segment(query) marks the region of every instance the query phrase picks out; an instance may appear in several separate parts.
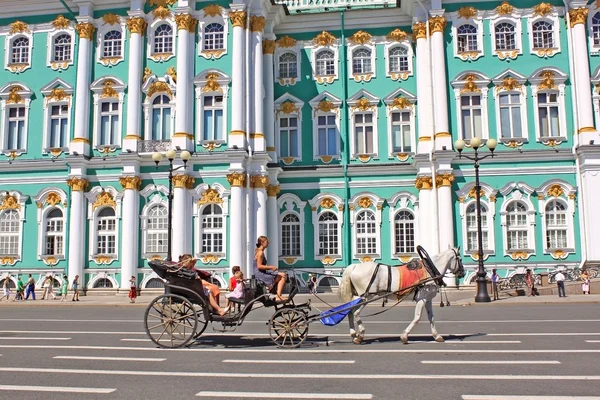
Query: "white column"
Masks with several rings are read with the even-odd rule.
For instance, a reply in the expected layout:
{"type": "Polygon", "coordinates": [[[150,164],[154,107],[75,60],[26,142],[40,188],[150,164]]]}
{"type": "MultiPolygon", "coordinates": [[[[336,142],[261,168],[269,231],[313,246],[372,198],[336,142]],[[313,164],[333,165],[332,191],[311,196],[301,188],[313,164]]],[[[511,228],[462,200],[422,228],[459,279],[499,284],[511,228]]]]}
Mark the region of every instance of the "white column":
{"type": "Polygon", "coordinates": [[[251,186],[253,198],[253,209],[255,217],[255,228],[254,230],[256,239],[260,236],[268,236],[267,225],[267,194],[266,189],[269,184],[269,177],[266,175],[253,175],[251,178],[251,186]]]}
{"type": "Polygon", "coordinates": [[[176,261],[180,255],[193,252],[190,245],[191,242],[191,224],[188,222],[192,215],[192,207],[191,198],[187,190],[193,188],[195,179],[189,175],[181,174],[173,177],[173,200],[172,204],[173,208],[172,215],[173,215],[172,232],[172,258],[176,261]]]}
{"type": "Polygon", "coordinates": [[[120,289],[129,289],[130,285],[129,281],[132,276],[136,276],[139,258],[138,259],[139,236],[139,189],[141,185],[141,179],[137,176],[126,176],[119,179],[124,191],[123,198],[122,225],[121,257],[122,261],[120,289]]]}
{"type": "Polygon", "coordinates": [[[178,29],[177,58],[177,67],[175,126],[175,132],[172,138],[172,145],[174,149],[178,145],[182,150],[186,149],[190,151],[194,150],[194,139],[191,131],[192,119],[190,106],[193,102],[192,80],[193,76],[192,64],[189,56],[194,54],[191,48],[195,31],[197,20],[190,15],[185,13],[176,15],[175,19],[178,29]]]}
{"type": "MultiPolygon", "coordinates": [[[[451,187],[454,177],[452,173],[441,173],[436,176],[436,182],[438,197],[438,233],[439,251],[444,251],[450,247],[454,247],[454,212],[453,207],[451,187]]],[[[454,278],[450,272],[445,280],[448,285],[454,285],[455,283],[454,278]]]]}
{"type": "Polygon", "coordinates": [[[588,12],[584,2],[584,7],[571,9],[569,12],[573,49],[573,53],[575,80],[575,88],[577,97],[578,113],[578,125],[579,141],[580,145],[587,145],[592,140],[598,141],[600,138],[594,124],[590,75],[590,67],[588,57],[587,36],[585,23],[588,12]]]}
{"type": "Polygon", "coordinates": [[[432,236],[436,233],[431,232],[432,220],[432,214],[431,210],[432,206],[432,178],[429,176],[417,177],[415,184],[416,188],[419,189],[419,207],[418,220],[419,232],[417,244],[423,246],[427,250],[432,248],[434,240],[432,236]]]}
{"type": "Polygon", "coordinates": [[[579,218],[581,229],[581,250],[576,244],[576,249],[584,253],[588,264],[594,264],[600,262],[600,214],[596,209],[596,205],[600,196],[600,146],[581,146],[577,151],[581,166],[582,171],[581,178],[581,188],[577,194],[577,201],[579,209],[579,218]]]}
{"type": "Polygon", "coordinates": [[[74,137],[70,144],[70,148],[71,152],[75,151],[86,156],[90,153],[90,98],[92,45],[95,28],[93,24],[88,22],[76,24],[76,29],[79,34],[78,56],[76,93],[74,125],[74,137]]]}
{"type": "Polygon", "coordinates": [[[81,289],[85,289],[85,277],[83,272],[85,241],[86,236],[85,223],[85,198],[84,193],[88,186],[88,179],[77,177],[73,177],[66,180],[71,189],[69,222],[68,253],[68,273],[69,283],[73,280],[76,275],[79,275],[79,283],[81,289]]]}
{"type": "Polygon", "coordinates": [[[274,91],[274,71],[273,56],[276,44],[274,35],[269,33],[263,41],[263,83],[265,91],[263,117],[264,115],[264,129],[266,144],[266,150],[269,154],[272,160],[276,160],[275,135],[274,91]]]}
{"type": "MultiPolygon", "coordinates": [[[[449,131],[448,98],[447,92],[448,90],[445,66],[445,62],[432,62],[433,76],[433,94],[435,130],[435,142],[436,150],[442,150],[445,145],[447,150],[452,150],[452,138],[449,131]]],[[[439,57],[439,59],[445,59],[445,53],[444,30],[446,26],[446,19],[442,16],[434,16],[429,21],[429,25],[431,37],[431,57],[439,57]]]]}
{"type": "Polygon", "coordinates": [[[254,128],[251,133],[252,143],[251,145],[254,152],[262,152],[266,151],[266,146],[263,120],[264,116],[263,78],[263,31],[265,24],[265,18],[261,16],[251,16],[252,57],[253,63],[252,67],[253,93],[253,104],[254,118],[253,116],[254,128]]]}
{"type": "MultiPolygon", "coordinates": [[[[245,216],[244,210],[245,198],[246,174],[243,172],[234,172],[227,175],[227,179],[231,187],[230,202],[229,206],[230,208],[230,225],[229,245],[230,253],[230,262],[232,266],[237,265],[241,267],[246,277],[251,277],[252,270],[252,266],[247,264],[244,250],[246,241],[245,216]]],[[[248,251],[252,251],[250,248],[248,251]]]]}
{"type": "Polygon", "coordinates": [[[147,24],[143,17],[132,17],[126,21],[130,34],[129,42],[128,67],[128,80],[126,124],[126,135],[123,140],[123,149],[137,152],[138,141],[142,140],[141,133],[141,118],[142,102],[141,98],[143,42],[143,37],[147,27],[147,24]]]}
{"type": "Polygon", "coordinates": [[[267,214],[268,236],[270,239],[270,243],[267,249],[267,258],[270,264],[277,266],[279,263],[279,245],[280,241],[279,234],[279,213],[277,200],[277,196],[280,191],[280,185],[267,185],[267,193],[268,197],[267,202],[267,214]]]}
{"type": "Polygon", "coordinates": [[[241,10],[239,11],[234,11],[229,14],[233,27],[232,75],[232,79],[231,102],[232,106],[231,111],[231,129],[228,142],[229,147],[237,146],[239,148],[245,148],[245,103],[244,99],[245,93],[244,67],[245,51],[245,44],[244,37],[246,26],[246,11],[241,10]]]}
{"type": "Polygon", "coordinates": [[[433,104],[431,88],[431,77],[430,58],[428,46],[428,39],[426,33],[426,23],[419,22],[413,25],[413,30],[416,40],[416,70],[417,86],[418,108],[418,145],[417,149],[418,153],[429,153],[433,144],[433,104]]]}

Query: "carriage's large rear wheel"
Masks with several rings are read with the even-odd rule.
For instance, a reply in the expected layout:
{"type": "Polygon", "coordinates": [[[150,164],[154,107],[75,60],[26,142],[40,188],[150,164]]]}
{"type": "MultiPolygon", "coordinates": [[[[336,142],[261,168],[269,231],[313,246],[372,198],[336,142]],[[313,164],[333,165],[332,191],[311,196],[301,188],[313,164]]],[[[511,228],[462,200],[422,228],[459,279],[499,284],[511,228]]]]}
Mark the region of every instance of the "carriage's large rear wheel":
{"type": "Polygon", "coordinates": [[[308,334],[309,326],[306,315],[303,311],[291,308],[283,308],[274,313],[269,322],[269,334],[274,343],[283,348],[294,348],[300,346],[304,341],[308,334]]]}
{"type": "Polygon", "coordinates": [[[198,322],[196,311],[192,303],[184,297],[177,295],[167,294],[155,298],[147,307],[144,318],[145,330],[149,338],[156,344],[161,347],[170,348],[177,348],[182,347],[189,343],[195,336],[198,322]]]}

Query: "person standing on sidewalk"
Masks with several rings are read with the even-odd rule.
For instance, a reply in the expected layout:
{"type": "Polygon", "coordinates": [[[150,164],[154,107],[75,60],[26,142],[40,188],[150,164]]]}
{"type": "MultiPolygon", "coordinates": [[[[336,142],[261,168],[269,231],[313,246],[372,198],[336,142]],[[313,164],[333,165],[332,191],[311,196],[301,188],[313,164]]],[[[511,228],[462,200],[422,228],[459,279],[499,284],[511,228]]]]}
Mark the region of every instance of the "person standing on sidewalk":
{"type": "Polygon", "coordinates": [[[68,277],[67,275],[63,275],[63,278],[60,290],[61,298],[61,302],[66,302],[67,298],[68,288],[68,277]]]}
{"type": "Polygon", "coordinates": [[[24,300],[24,285],[23,283],[20,275],[17,275],[17,290],[15,298],[13,301],[17,301],[24,300]]]}
{"type": "Polygon", "coordinates": [[[492,273],[491,280],[492,284],[493,300],[499,300],[498,286],[500,278],[498,274],[496,269],[492,269],[492,273]]]}
{"type": "Polygon", "coordinates": [[[582,286],[582,291],[585,296],[586,292],[589,296],[590,292],[590,283],[589,276],[586,270],[582,270],[581,274],[582,286]]]}
{"type": "Polygon", "coordinates": [[[73,280],[72,282],[72,286],[71,287],[73,291],[73,296],[72,301],[79,301],[79,288],[78,290],[79,282],[79,275],[76,275],[73,280]]]}
{"type": "Polygon", "coordinates": [[[35,291],[35,281],[31,274],[28,274],[28,279],[26,283],[25,298],[25,300],[28,300],[29,296],[32,295],[32,300],[36,300],[35,291]]]}
{"type": "Polygon", "coordinates": [[[2,301],[5,296],[8,302],[10,297],[11,292],[9,286],[10,279],[10,275],[8,275],[4,277],[2,281],[3,292],[3,296],[1,298],[0,296],[0,301],[2,301]]]}
{"type": "Polygon", "coordinates": [[[130,298],[130,303],[135,303],[135,300],[137,296],[137,289],[136,280],[135,276],[132,276],[130,280],[130,289],[128,297],[130,298]]]}
{"type": "Polygon", "coordinates": [[[528,293],[527,296],[535,296],[534,279],[533,275],[530,269],[526,269],[525,282],[528,289],[528,293]]]}
{"type": "Polygon", "coordinates": [[[558,292],[558,296],[561,297],[566,297],[564,284],[565,278],[564,273],[563,275],[562,271],[558,271],[555,275],[555,280],[557,284],[558,292]]]}

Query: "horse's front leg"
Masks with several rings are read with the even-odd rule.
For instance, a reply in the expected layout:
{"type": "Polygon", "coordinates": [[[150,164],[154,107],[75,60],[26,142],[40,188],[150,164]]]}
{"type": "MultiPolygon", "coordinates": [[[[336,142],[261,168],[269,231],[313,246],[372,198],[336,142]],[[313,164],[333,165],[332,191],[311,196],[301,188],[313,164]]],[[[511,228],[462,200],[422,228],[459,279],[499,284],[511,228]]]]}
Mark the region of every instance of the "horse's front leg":
{"type": "Polygon", "coordinates": [[[365,333],[365,329],[362,321],[360,317],[360,313],[365,306],[367,304],[363,304],[352,310],[350,314],[351,314],[354,320],[356,321],[358,330],[353,338],[353,343],[356,344],[361,344],[364,339],[365,333]]]}
{"type": "Polygon", "coordinates": [[[432,335],[434,338],[436,342],[445,342],[444,338],[438,333],[434,323],[434,317],[432,304],[432,300],[430,299],[426,301],[425,306],[430,324],[432,335]]]}
{"type": "Polygon", "coordinates": [[[350,334],[352,339],[354,340],[356,336],[355,324],[354,315],[354,309],[351,309],[348,315],[349,326],[350,328],[350,334]]]}
{"type": "Polygon", "coordinates": [[[407,344],[408,342],[408,336],[416,324],[420,321],[421,317],[422,310],[425,302],[426,301],[422,299],[417,301],[415,309],[414,318],[412,322],[409,325],[402,333],[400,337],[402,343],[407,344]]]}

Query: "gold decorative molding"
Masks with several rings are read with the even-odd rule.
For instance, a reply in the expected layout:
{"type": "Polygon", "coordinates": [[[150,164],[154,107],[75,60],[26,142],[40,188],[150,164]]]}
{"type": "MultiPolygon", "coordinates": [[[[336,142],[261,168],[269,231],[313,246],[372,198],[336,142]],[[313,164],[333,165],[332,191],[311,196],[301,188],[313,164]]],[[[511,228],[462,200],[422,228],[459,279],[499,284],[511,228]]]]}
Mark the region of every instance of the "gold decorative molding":
{"type": "Polygon", "coordinates": [[[102,19],[104,23],[103,25],[111,25],[111,26],[117,23],[120,23],[120,16],[117,15],[113,13],[107,13],[102,16],[102,19]]]}
{"type": "Polygon", "coordinates": [[[53,25],[55,29],[63,29],[67,28],[70,24],[70,21],[67,19],[62,15],[58,15],[58,16],[53,22],[52,20],[52,25],[53,25]]]}
{"type": "Polygon", "coordinates": [[[501,85],[496,88],[496,91],[499,92],[500,90],[511,91],[517,90],[521,91],[523,85],[520,83],[513,77],[507,76],[509,77],[505,77],[501,85]]]}
{"type": "MultiPolygon", "coordinates": [[[[477,194],[475,187],[472,187],[468,193],[467,196],[469,198],[476,198],[477,194]]],[[[485,195],[485,193],[482,188],[481,190],[480,188],[479,193],[480,198],[483,198],[485,195]]]]}
{"type": "Polygon", "coordinates": [[[558,88],[556,87],[554,79],[555,75],[553,71],[545,70],[546,71],[542,71],[540,75],[543,79],[541,82],[538,86],[538,90],[550,90],[558,88]]]}
{"type": "Polygon", "coordinates": [[[421,176],[421,177],[417,177],[415,181],[415,187],[420,190],[428,190],[432,188],[433,181],[431,176],[421,176]]]}
{"type": "Polygon", "coordinates": [[[155,19],[163,19],[163,20],[171,16],[172,15],[171,11],[167,8],[162,6],[159,6],[159,7],[153,10],[152,13],[154,15],[155,19]]]}
{"type": "Polygon", "coordinates": [[[75,28],[76,30],[79,34],[80,38],[84,39],[93,40],[94,32],[96,28],[95,28],[93,24],[89,23],[78,23],[75,28]]]}
{"type": "Polygon", "coordinates": [[[569,10],[570,27],[573,28],[575,25],[580,24],[586,24],[587,17],[589,9],[585,7],[579,7],[581,8],[576,8],[569,10]]]}
{"type": "Polygon", "coordinates": [[[251,16],[250,19],[250,31],[253,32],[263,32],[266,22],[265,18],[262,16],[251,16]]]}
{"type": "Polygon", "coordinates": [[[154,255],[150,257],[149,260],[149,261],[164,260],[162,259],[164,258],[159,255],[154,255]]]}
{"type": "Polygon", "coordinates": [[[357,45],[363,45],[370,42],[372,38],[372,35],[365,31],[361,30],[359,30],[347,39],[352,43],[353,43],[357,45]]]}
{"type": "Polygon", "coordinates": [[[274,54],[274,53],[276,46],[276,42],[275,40],[271,40],[265,39],[264,41],[263,39],[262,51],[263,49],[263,54],[274,54]]]}
{"type": "Polygon", "coordinates": [[[477,9],[474,8],[476,7],[470,6],[466,6],[459,8],[457,11],[459,18],[470,19],[477,15],[477,9]]]}
{"type": "Polygon", "coordinates": [[[61,101],[66,99],[66,100],[70,99],[71,95],[67,93],[66,92],[64,88],[55,88],[51,90],[50,94],[46,97],[46,101],[61,101]]]}
{"type": "Polygon", "coordinates": [[[148,0],[149,5],[154,6],[163,7],[172,6],[176,4],[177,0],[148,0]]]}
{"type": "Polygon", "coordinates": [[[395,109],[401,109],[399,110],[406,109],[411,109],[413,108],[413,104],[407,98],[399,96],[400,97],[396,97],[392,103],[392,104],[388,105],[388,109],[392,110],[395,109]]]}
{"type": "Polygon", "coordinates": [[[127,27],[132,34],[139,34],[143,36],[145,34],[147,27],[147,23],[144,18],[140,17],[132,17],[128,19],[127,18],[126,23],[127,27]]]}
{"type": "Polygon", "coordinates": [[[211,73],[207,73],[206,78],[207,81],[202,89],[202,92],[223,92],[223,90],[217,80],[219,77],[218,73],[213,72],[209,72],[211,73]]]}
{"type": "Polygon", "coordinates": [[[89,185],[89,181],[87,179],[83,178],[72,177],[72,178],[67,179],[66,184],[74,191],[86,191],[89,185]]]}
{"type": "Polygon", "coordinates": [[[359,156],[358,154],[358,158],[362,163],[366,163],[371,160],[371,156],[366,154],[360,154],[359,156]]]}
{"type": "Polygon", "coordinates": [[[247,15],[245,11],[235,11],[229,13],[229,16],[232,23],[233,27],[241,27],[242,29],[246,29],[246,15],[247,15]]]}
{"type": "Polygon", "coordinates": [[[119,94],[113,87],[115,83],[112,79],[108,79],[104,82],[103,87],[104,85],[103,90],[101,94],[100,93],[100,98],[119,98],[119,94]]]}
{"type": "Polygon", "coordinates": [[[295,263],[296,262],[296,258],[292,257],[286,257],[284,258],[283,259],[283,260],[286,264],[291,265],[295,263]]]}
{"type": "Polygon", "coordinates": [[[588,133],[595,132],[597,131],[595,127],[591,126],[587,126],[589,127],[583,127],[579,129],[577,133],[588,133]]]}
{"type": "Polygon", "coordinates": [[[200,53],[202,54],[209,58],[218,58],[226,51],[222,49],[217,49],[215,50],[204,50],[200,53]]]}
{"type": "Polygon", "coordinates": [[[335,77],[333,75],[329,76],[322,76],[318,75],[315,77],[318,84],[325,84],[323,83],[331,84],[334,80],[335,77]]]}
{"type": "Polygon", "coordinates": [[[555,259],[566,259],[568,256],[569,255],[562,250],[556,250],[550,255],[555,259]]]}
{"type": "Polygon", "coordinates": [[[536,54],[540,57],[551,57],[554,53],[555,50],[552,48],[547,48],[545,49],[540,49],[536,51],[536,54]]]}
{"type": "Polygon", "coordinates": [[[205,255],[200,259],[203,264],[214,264],[218,263],[219,259],[216,255],[210,254],[206,254],[208,255],[205,255]]]}
{"type": "Polygon", "coordinates": [[[496,202],[497,199],[496,196],[490,196],[489,199],[490,202],[496,202]]]}
{"type": "Polygon", "coordinates": [[[210,188],[202,192],[202,196],[198,201],[198,205],[211,204],[222,204],[223,200],[220,195],[218,191],[212,188],[210,188]]]}
{"type": "Polygon", "coordinates": [[[521,260],[525,260],[529,258],[530,254],[526,252],[522,252],[514,252],[509,254],[510,257],[514,260],[520,259],[521,260]]]}
{"type": "Polygon", "coordinates": [[[172,181],[173,185],[175,188],[179,188],[192,189],[194,186],[195,182],[195,178],[189,175],[184,174],[180,174],[172,177],[172,181]]]}
{"type": "Polygon", "coordinates": [[[329,100],[325,99],[322,99],[317,105],[314,110],[315,110],[315,112],[321,111],[319,112],[329,113],[334,111],[335,109],[337,112],[337,107],[334,103],[329,100]]]}
{"type": "Polygon", "coordinates": [[[246,187],[246,175],[247,174],[234,172],[230,174],[226,175],[227,180],[232,187],[246,187]]]}
{"type": "Polygon", "coordinates": [[[503,1],[500,5],[496,7],[496,12],[500,15],[505,16],[510,15],[514,12],[514,7],[506,1],[503,1]]]}
{"type": "Polygon", "coordinates": [[[300,111],[294,102],[288,100],[282,103],[281,103],[280,107],[277,111],[279,112],[277,113],[289,114],[296,113],[300,111]]]}
{"type": "Polygon", "coordinates": [[[376,106],[371,104],[368,98],[362,97],[357,101],[355,105],[350,108],[354,111],[363,111],[374,110],[376,106]]]}
{"type": "Polygon", "coordinates": [[[413,24],[412,28],[413,34],[413,40],[422,39],[422,38],[426,38],[427,28],[425,23],[423,22],[419,22],[414,24],[413,24]]]}
{"type": "Polygon", "coordinates": [[[9,194],[5,196],[4,197],[2,203],[0,206],[0,210],[9,210],[7,209],[20,210],[21,206],[18,202],[15,196],[9,194]]]}
{"type": "Polygon", "coordinates": [[[322,32],[318,34],[315,38],[312,39],[313,44],[316,46],[331,46],[335,43],[336,39],[336,37],[330,33],[326,31],[322,31],[322,32]]]}
{"type": "Polygon", "coordinates": [[[556,198],[561,196],[564,195],[564,192],[561,186],[557,184],[553,184],[547,191],[547,193],[548,195],[553,197],[556,198]]]}
{"type": "Polygon", "coordinates": [[[335,263],[335,259],[330,256],[326,256],[320,260],[325,265],[331,265],[335,263]]]}
{"type": "Polygon", "coordinates": [[[296,40],[291,37],[286,35],[287,36],[284,36],[278,40],[277,41],[277,45],[282,48],[288,48],[295,47],[297,42],[296,40]]]}
{"type": "Polygon", "coordinates": [[[198,20],[191,15],[185,13],[183,14],[177,14],[175,17],[175,21],[179,30],[185,30],[191,33],[195,33],[196,27],[198,20]]]}
{"type": "Polygon", "coordinates": [[[59,194],[55,192],[51,192],[47,194],[45,203],[52,206],[56,206],[58,204],[62,203],[62,200],[59,194]]]}
{"type": "Polygon", "coordinates": [[[576,198],[576,194],[574,193],[572,193],[567,196],[567,197],[572,200],[575,200],[576,198]]]}
{"type": "Polygon", "coordinates": [[[374,261],[372,257],[366,256],[363,257],[359,260],[364,263],[365,262],[370,262],[374,261]]]}
{"type": "Polygon", "coordinates": [[[478,78],[473,74],[468,74],[465,78],[465,82],[463,88],[462,90],[461,88],[461,94],[466,93],[477,93],[481,92],[481,89],[479,89],[476,82],[474,81],[478,78]]]}
{"type": "Polygon", "coordinates": [[[212,4],[205,6],[202,10],[204,13],[204,17],[214,17],[218,15],[222,15],[222,7],[216,4],[212,4]]]}
{"type": "Polygon", "coordinates": [[[359,207],[364,208],[370,208],[373,204],[372,200],[368,197],[365,196],[360,199],[359,199],[358,203],[357,203],[359,207]]]}
{"type": "Polygon", "coordinates": [[[149,77],[153,74],[151,69],[147,67],[145,67],[144,72],[144,74],[142,79],[142,83],[145,83],[149,77]]]}
{"type": "Polygon", "coordinates": [[[252,175],[250,178],[250,186],[251,188],[260,189],[265,189],[269,184],[269,177],[266,175],[252,175]]]}
{"type": "Polygon", "coordinates": [[[446,173],[442,174],[438,174],[436,177],[436,184],[438,187],[445,186],[451,186],[455,179],[455,176],[451,173],[446,173]]]}
{"type": "Polygon", "coordinates": [[[320,204],[321,208],[330,209],[335,206],[335,202],[329,197],[326,197],[322,199],[320,204]]]}
{"type": "Polygon", "coordinates": [[[49,266],[53,266],[59,263],[55,256],[42,256],[42,260],[44,263],[45,264],[49,266]]]}
{"type": "Polygon", "coordinates": [[[321,155],[323,156],[319,156],[319,157],[323,163],[328,163],[332,161],[333,159],[333,157],[329,155],[321,155]]]}
{"type": "Polygon", "coordinates": [[[273,185],[269,184],[266,189],[267,189],[267,195],[270,197],[275,197],[279,194],[281,189],[279,185],[273,185]]]}
{"type": "Polygon", "coordinates": [[[541,3],[533,7],[533,16],[545,16],[550,13],[552,12],[553,7],[550,3],[541,3]]]}
{"type": "Polygon", "coordinates": [[[23,72],[26,68],[30,66],[30,64],[28,63],[11,63],[13,64],[8,64],[7,66],[11,73],[18,73],[23,72]]]}
{"type": "Polygon", "coordinates": [[[105,191],[101,191],[97,196],[95,201],[92,206],[93,211],[99,207],[106,206],[113,208],[117,207],[116,206],[116,203],[111,193],[105,191]]]}
{"type": "Polygon", "coordinates": [[[30,33],[30,29],[29,31],[28,26],[25,22],[21,21],[16,21],[10,24],[10,26],[9,35],[13,35],[17,33],[23,33],[25,32],[30,33]]]}
{"type": "Polygon", "coordinates": [[[99,60],[100,63],[105,66],[111,65],[115,65],[123,58],[121,57],[101,57],[99,60]]]}
{"type": "Polygon", "coordinates": [[[151,97],[156,93],[167,93],[169,97],[172,97],[172,92],[169,86],[166,82],[156,81],[151,84],[148,90],[147,97],[151,97]]]}
{"type": "Polygon", "coordinates": [[[510,51],[497,51],[495,52],[497,56],[500,60],[511,59],[516,59],[519,53],[519,51],[517,50],[514,50],[510,51]]]}
{"type": "Polygon", "coordinates": [[[406,32],[401,30],[402,29],[397,28],[392,31],[386,35],[386,39],[389,41],[397,42],[401,42],[407,40],[409,36],[410,35],[406,32]]]}
{"type": "Polygon", "coordinates": [[[429,19],[429,27],[430,35],[436,32],[441,32],[443,33],[445,29],[447,24],[447,20],[442,16],[434,16],[429,19]]]}
{"type": "Polygon", "coordinates": [[[405,162],[409,159],[410,155],[409,153],[398,153],[397,155],[396,153],[396,158],[400,161],[405,162]]]}
{"type": "Polygon", "coordinates": [[[172,66],[168,68],[166,72],[172,79],[176,84],[177,81],[177,72],[175,67],[173,66],[172,66]]]}
{"type": "Polygon", "coordinates": [[[15,85],[11,87],[6,103],[9,104],[18,104],[23,102],[23,98],[19,95],[18,91],[23,90],[23,88],[17,85],[15,85]]]}
{"type": "Polygon", "coordinates": [[[113,261],[113,258],[108,256],[102,255],[100,255],[95,257],[94,256],[93,260],[96,264],[100,265],[104,265],[109,264],[113,261]]]}
{"type": "Polygon", "coordinates": [[[11,265],[15,264],[16,261],[14,257],[5,256],[5,257],[0,258],[0,265],[11,265]]]}
{"type": "Polygon", "coordinates": [[[137,176],[128,176],[126,177],[121,177],[120,176],[119,181],[124,190],[139,190],[141,186],[142,182],[141,178],[137,176]]]}

